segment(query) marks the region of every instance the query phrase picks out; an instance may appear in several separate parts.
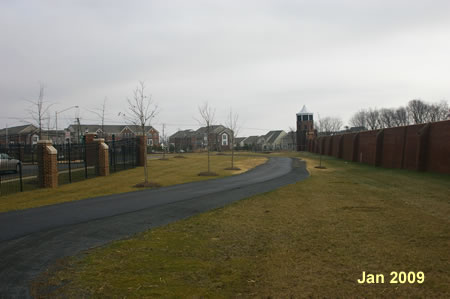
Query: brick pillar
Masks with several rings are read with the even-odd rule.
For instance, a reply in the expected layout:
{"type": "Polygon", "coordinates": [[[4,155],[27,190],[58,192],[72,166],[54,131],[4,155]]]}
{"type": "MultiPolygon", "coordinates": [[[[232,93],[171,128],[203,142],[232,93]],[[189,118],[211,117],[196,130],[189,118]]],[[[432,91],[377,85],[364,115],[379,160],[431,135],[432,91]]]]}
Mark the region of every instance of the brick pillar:
{"type": "Polygon", "coordinates": [[[384,132],[384,129],[382,129],[377,133],[376,137],[376,141],[375,158],[375,166],[380,166],[382,165],[383,153],[384,132]]]}
{"type": "Polygon", "coordinates": [[[333,141],[333,137],[332,136],[328,136],[326,137],[329,141],[329,145],[327,150],[327,154],[328,156],[332,156],[333,141]]]}
{"type": "Polygon", "coordinates": [[[85,135],[85,139],[86,159],[86,164],[89,166],[96,166],[97,164],[97,156],[98,156],[97,152],[97,148],[95,140],[97,136],[95,133],[86,133],[85,135]]]}
{"type": "Polygon", "coordinates": [[[137,166],[144,166],[145,161],[147,157],[147,137],[145,136],[138,136],[136,137],[137,153],[137,166]]]}
{"type": "Polygon", "coordinates": [[[49,140],[40,140],[37,144],[37,149],[38,171],[38,176],[39,186],[42,188],[56,188],[58,185],[58,180],[57,157],[57,150],[52,146],[52,142],[49,140]]]}
{"type": "Polygon", "coordinates": [[[96,167],[97,165],[96,169],[97,175],[102,176],[108,176],[109,174],[109,149],[108,145],[104,143],[104,138],[97,138],[99,139],[94,139],[93,142],[97,144],[96,167]]]}
{"type": "Polygon", "coordinates": [[[419,140],[417,149],[416,160],[417,170],[420,171],[426,171],[427,161],[427,155],[428,145],[429,133],[431,125],[432,124],[428,123],[419,131],[419,140]]]}
{"type": "Polygon", "coordinates": [[[343,145],[344,135],[340,135],[338,141],[338,149],[337,158],[342,159],[343,157],[343,145]]]}

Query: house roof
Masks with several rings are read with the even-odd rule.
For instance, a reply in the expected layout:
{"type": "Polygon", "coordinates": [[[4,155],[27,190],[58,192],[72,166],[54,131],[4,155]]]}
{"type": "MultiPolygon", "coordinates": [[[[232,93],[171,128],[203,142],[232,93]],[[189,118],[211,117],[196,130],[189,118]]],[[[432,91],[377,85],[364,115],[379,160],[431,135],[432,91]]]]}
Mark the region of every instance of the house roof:
{"type": "Polygon", "coordinates": [[[192,136],[194,133],[194,131],[189,129],[187,130],[182,130],[178,131],[169,137],[172,138],[183,138],[192,136]]]}
{"type": "Polygon", "coordinates": [[[283,130],[275,130],[277,131],[272,131],[268,132],[265,136],[266,140],[266,142],[270,144],[271,143],[275,142],[278,137],[282,134],[285,133],[283,130]]]}
{"type": "Polygon", "coordinates": [[[246,139],[246,137],[237,137],[234,139],[235,143],[240,143],[242,141],[246,139]]]}
{"type": "MultiPolygon", "coordinates": [[[[226,126],[220,125],[214,125],[210,126],[210,133],[215,133],[217,134],[222,132],[223,131],[230,130],[225,127],[226,126]]],[[[196,134],[205,134],[207,131],[207,127],[205,126],[206,127],[202,127],[195,131],[196,134]]]]}
{"type": "MultiPolygon", "coordinates": [[[[131,125],[104,125],[103,127],[104,128],[104,132],[110,134],[120,134],[125,128],[129,128],[132,132],[137,133],[141,130],[139,126],[131,125]]],[[[94,124],[95,125],[87,124],[80,124],[80,128],[82,133],[87,132],[94,133],[102,129],[102,126],[94,124]]],[[[70,125],[67,130],[73,131],[77,131],[77,129],[78,125],[70,125]]],[[[151,126],[146,126],[145,128],[147,132],[153,129],[157,132],[159,132],[151,126]]]]}
{"type": "Polygon", "coordinates": [[[28,124],[26,125],[12,127],[4,128],[0,130],[0,135],[6,135],[6,133],[9,135],[26,134],[33,133],[39,129],[35,126],[31,124],[28,124]]]}
{"type": "Polygon", "coordinates": [[[244,144],[252,144],[256,143],[259,137],[260,136],[250,136],[245,139],[244,140],[244,144]]]}

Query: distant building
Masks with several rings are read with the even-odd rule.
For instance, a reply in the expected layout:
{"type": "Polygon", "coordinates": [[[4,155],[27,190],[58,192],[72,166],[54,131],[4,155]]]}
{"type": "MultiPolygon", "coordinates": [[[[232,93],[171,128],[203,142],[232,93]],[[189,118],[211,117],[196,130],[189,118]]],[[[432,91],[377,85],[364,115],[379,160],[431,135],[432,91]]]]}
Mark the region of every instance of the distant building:
{"type": "MultiPolygon", "coordinates": [[[[99,138],[103,138],[107,141],[111,141],[114,135],[115,140],[119,140],[129,138],[133,138],[142,134],[140,126],[130,125],[91,125],[81,124],[79,125],[71,125],[65,130],[69,132],[70,139],[72,143],[80,142],[82,137],[87,133],[95,133],[99,138]]],[[[147,137],[147,146],[159,145],[159,133],[156,129],[151,126],[145,126],[145,133],[147,137]]]]}
{"type": "Polygon", "coordinates": [[[288,132],[281,140],[281,150],[287,150],[292,151],[296,150],[296,133],[292,131],[293,132],[288,132]]]}
{"type": "Polygon", "coordinates": [[[208,142],[210,142],[210,150],[217,151],[227,150],[231,149],[231,145],[232,131],[224,126],[222,125],[214,125],[209,127],[209,138],[208,135],[208,127],[201,127],[195,131],[191,130],[187,130],[179,131],[169,137],[169,142],[178,152],[179,150],[190,151],[203,150],[207,148],[208,142]]]}
{"type": "Polygon", "coordinates": [[[296,114],[297,118],[297,132],[296,136],[297,144],[297,151],[305,151],[307,148],[307,144],[308,140],[313,139],[316,134],[314,127],[313,114],[308,111],[305,105],[304,105],[301,111],[296,114]]]}
{"type": "Polygon", "coordinates": [[[29,145],[36,144],[39,139],[39,129],[33,125],[30,124],[26,125],[18,126],[6,128],[0,130],[0,144],[4,145],[7,144],[19,144],[29,145]]]}

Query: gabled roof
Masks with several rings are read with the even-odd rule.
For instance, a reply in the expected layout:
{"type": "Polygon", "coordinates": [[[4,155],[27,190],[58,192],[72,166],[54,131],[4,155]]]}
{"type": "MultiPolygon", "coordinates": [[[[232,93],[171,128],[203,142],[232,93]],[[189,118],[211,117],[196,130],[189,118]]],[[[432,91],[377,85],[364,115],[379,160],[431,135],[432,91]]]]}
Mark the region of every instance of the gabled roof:
{"type": "MultiPolygon", "coordinates": [[[[103,128],[105,133],[112,134],[120,134],[125,128],[129,128],[132,132],[136,134],[140,132],[140,128],[139,126],[131,125],[104,125],[103,128]]],[[[95,124],[94,125],[80,124],[80,129],[82,133],[87,132],[91,133],[95,133],[100,130],[101,131],[103,126],[95,124]]],[[[77,131],[78,129],[78,125],[74,124],[73,124],[68,127],[68,130],[73,131],[77,131]]],[[[145,126],[146,132],[147,132],[153,129],[157,132],[159,132],[151,126],[145,126]]]]}
{"type": "Polygon", "coordinates": [[[235,143],[239,143],[247,138],[245,137],[236,137],[234,140],[235,143]]]}
{"type": "Polygon", "coordinates": [[[278,137],[282,134],[285,133],[283,130],[276,130],[274,131],[270,131],[265,135],[266,143],[270,143],[268,144],[275,142],[278,137]]]}
{"type": "MultiPolygon", "coordinates": [[[[215,133],[217,134],[223,131],[229,130],[224,126],[222,125],[213,125],[208,129],[210,129],[210,133],[215,133]]],[[[207,129],[206,125],[205,127],[202,127],[195,131],[196,134],[206,134],[207,130],[207,129]]]]}
{"type": "Polygon", "coordinates": [[[170,138],[183,138],[190,137],[196,133],[192,130],[188,129],[189,130],[182,130],[178,131],[169,137],[170,138]]]}
{"type": "Polygon", "coordinates": [[[33,133],[39,129],[35,126],[31,124],[27,124],[27,125],[18,126],[0,129],[0,135],[6,135],[6,133],[9,135],[24,134],[28,134],[33,133]]]}
{"type": "Polygon", "coordinates": [[[256,143],[259,137],[260,136],[250,136],[244,139],[244,144],[252,144],[256,143]]]}

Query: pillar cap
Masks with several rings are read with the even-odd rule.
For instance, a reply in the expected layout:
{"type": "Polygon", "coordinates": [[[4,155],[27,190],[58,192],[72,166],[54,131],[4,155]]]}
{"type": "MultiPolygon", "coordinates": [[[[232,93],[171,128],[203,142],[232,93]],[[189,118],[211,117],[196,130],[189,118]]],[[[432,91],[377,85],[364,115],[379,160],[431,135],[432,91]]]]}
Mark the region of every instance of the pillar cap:
{"type": "Polygon", "coordinates": [[[50,140],[39,140],[38,139],[37,144],[52,144],[52,141],[50,140]]]}
{"type": "Polygon", "coordinates": [[[104,143],[105,139],[103,138],[95,138],[97,139],[93,139],[93,141],[104,143]]]}

